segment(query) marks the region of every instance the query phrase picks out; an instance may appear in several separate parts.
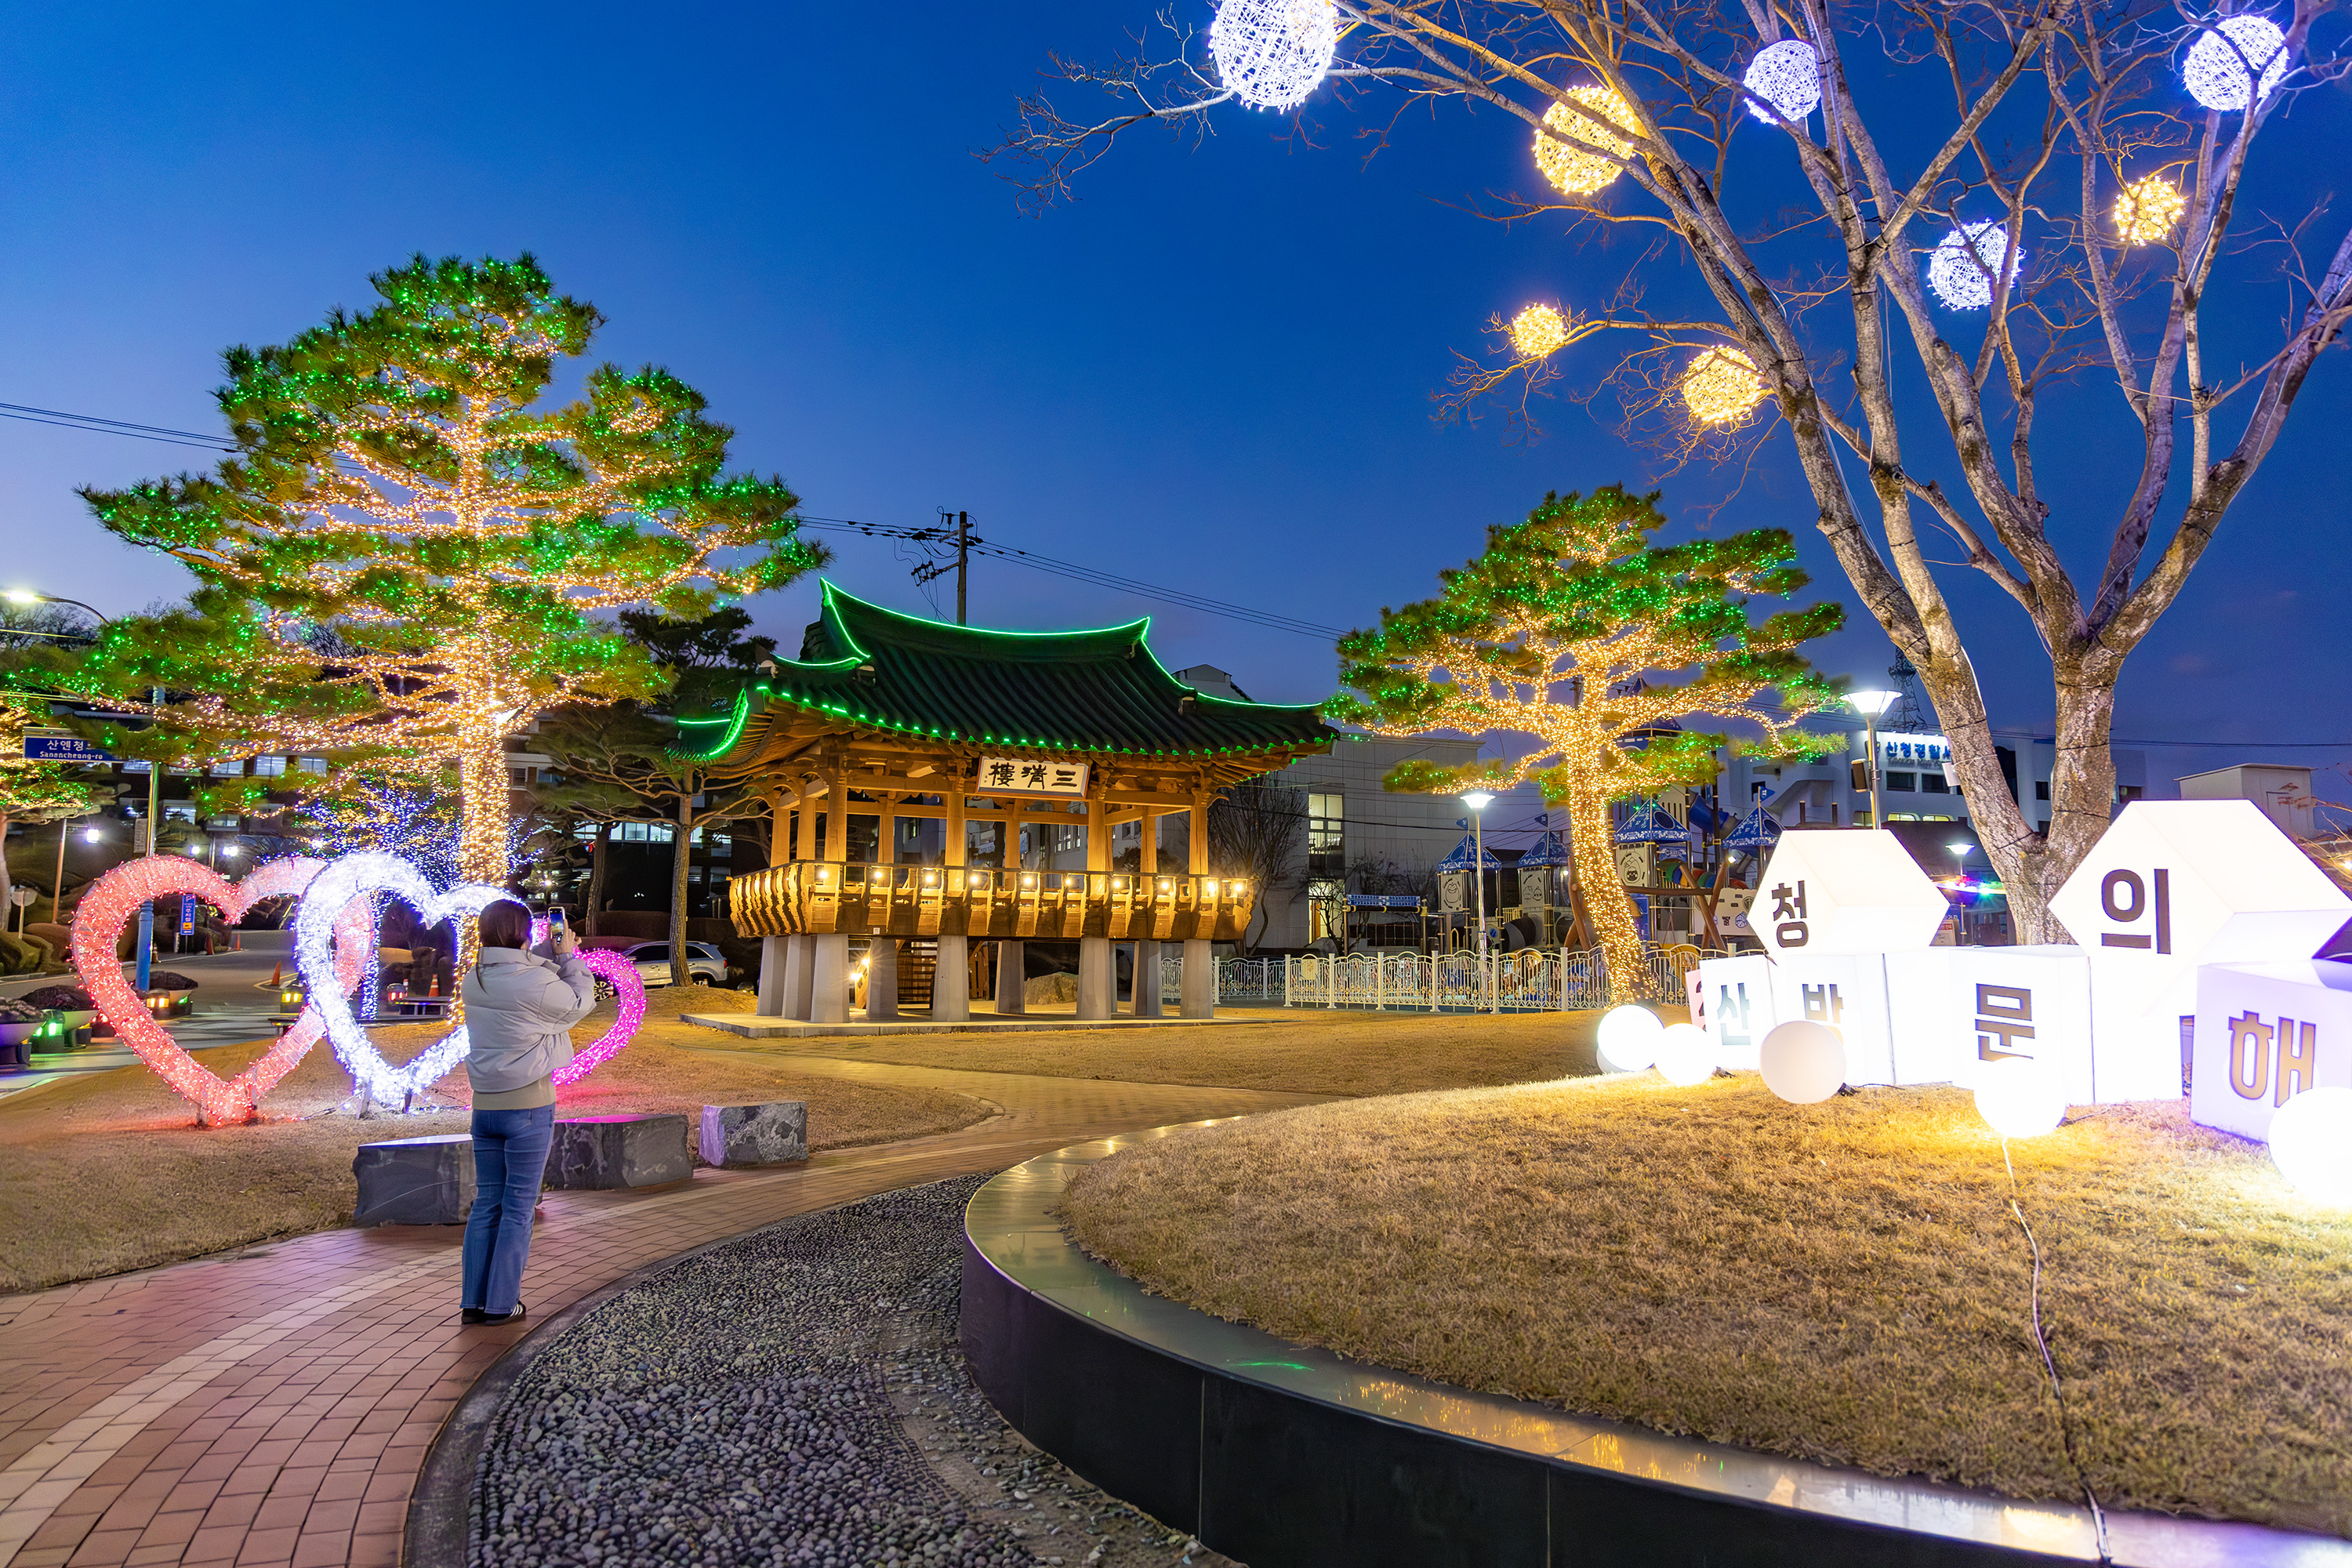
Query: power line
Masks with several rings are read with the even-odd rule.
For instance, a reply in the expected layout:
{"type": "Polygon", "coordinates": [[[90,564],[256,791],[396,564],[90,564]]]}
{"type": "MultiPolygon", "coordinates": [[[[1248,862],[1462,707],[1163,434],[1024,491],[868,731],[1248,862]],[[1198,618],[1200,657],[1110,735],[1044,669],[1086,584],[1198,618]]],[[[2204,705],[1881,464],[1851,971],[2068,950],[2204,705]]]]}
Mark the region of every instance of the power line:
{"type": "Polygon", "coordinates": [[[220,437],[170,427],[155,426],[49,409],[0,403],[0,417],[95,433],[110,434],[229,453],[236,449],[220,437]]]}

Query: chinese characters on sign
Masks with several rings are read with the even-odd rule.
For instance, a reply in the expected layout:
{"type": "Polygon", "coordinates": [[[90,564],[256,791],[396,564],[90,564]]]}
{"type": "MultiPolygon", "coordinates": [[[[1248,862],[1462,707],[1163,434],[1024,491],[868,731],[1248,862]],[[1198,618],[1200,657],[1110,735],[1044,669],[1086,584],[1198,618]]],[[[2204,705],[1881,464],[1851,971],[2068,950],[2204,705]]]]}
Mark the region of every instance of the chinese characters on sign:
{"type": "Polygon", "coordinates": [[[981,793],[1030,793],[1077,797],[1085,794],[1089,764],[1029,758],[982,757],[975,788],[981,793]]]}

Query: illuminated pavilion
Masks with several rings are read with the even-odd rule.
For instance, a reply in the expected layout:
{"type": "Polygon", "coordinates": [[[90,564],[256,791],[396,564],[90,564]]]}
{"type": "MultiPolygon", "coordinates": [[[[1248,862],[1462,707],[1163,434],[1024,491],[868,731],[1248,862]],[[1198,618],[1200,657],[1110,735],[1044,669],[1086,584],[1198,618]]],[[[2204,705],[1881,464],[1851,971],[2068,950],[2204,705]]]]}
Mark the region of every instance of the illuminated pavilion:
{"type": "Polygon", "coordinates": [[[1237,939],[1249,922],[1258,889],[1211,874],[1206,812],[1222,789],[1328,748],[1337,737],[1315,710],[1218,698],[1182,685],[1150,653],[1147,620],[1096,630],[1024,633],[972,628],[906,616],[856,599],[828,582],[797,661],[772,661],[738,694],[730,715],[698,726],[708,742],[692,755],[720,780],[751,780],[769,799],[772,866],[730,882],[730,916],[738,932],[764,938],[759,1015],[823,1024],[848,1021],[851,938],[870,939],[867,1020],[897,1017],[897,950],[907,938],[937,941],[932,1020],[967,1020],[971,942],[998,942],[996,1014],[1023,1011],[1024,940],[1076,940],[1080,950],[1077,1018],[1107,1020],[1116,1012],[1115,943],[1134,944],[1134,1013],[1159,1016],[1159,943],[1181,942],[1182,1016],[1213,1016],[1213,941],[1237,939]],[[1086,871],[1024,869],[1014,847],[1024,828],[1084,828],[1086,871]],[[890,864],[905,819],[944,821],[939,863],[890,864]],[[1156,819],[1179,812],[1190,820],[1188,867],[1158,866],[1156,819]],[[1141,822],[1139,867],[1112,869],[1112,829],[1141,822]],[[969,827],[997,824],[993,865],[971,862],[969,827]],[[852,818],[879,819],[866,857],[856,858],[852,818]]]}

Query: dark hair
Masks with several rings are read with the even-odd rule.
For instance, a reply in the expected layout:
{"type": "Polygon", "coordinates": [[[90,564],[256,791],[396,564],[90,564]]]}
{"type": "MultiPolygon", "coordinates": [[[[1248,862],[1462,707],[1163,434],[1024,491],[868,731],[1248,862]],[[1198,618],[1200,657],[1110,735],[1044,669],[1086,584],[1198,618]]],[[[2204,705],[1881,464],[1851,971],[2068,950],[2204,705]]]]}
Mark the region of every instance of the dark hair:
{"type": "Polygon", "coordinates": [[[530,941],[532,921],[528,910],[522,905],[509,899],[485,906],[478,919],[478,932],[481,946],[518,949],[527,946],[530,941]]]}

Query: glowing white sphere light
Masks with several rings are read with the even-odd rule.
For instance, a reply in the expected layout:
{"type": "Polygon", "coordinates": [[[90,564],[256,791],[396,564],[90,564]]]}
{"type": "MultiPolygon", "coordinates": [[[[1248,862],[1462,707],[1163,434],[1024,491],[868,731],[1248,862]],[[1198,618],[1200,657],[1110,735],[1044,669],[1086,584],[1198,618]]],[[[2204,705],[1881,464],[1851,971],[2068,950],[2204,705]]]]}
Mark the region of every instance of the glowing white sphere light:
{"type": "Polygon", "coordinates": [[[1337,41],[1336,14],[1328,0],[1223,0],[1210,26],[1207,44],[1222,81],[1245,106],[1279,111],[1293,110],[1312,94],[1332,65],[1337,41]]]}
{"type": "MultiPolygon", "coordinates": [[[[1987,309],[1992,299],[1991,279],[2000,272],[2010,244],[2004,226],[1988,220],[1961,225],[1939,241],[1927,264],[1927,279],[1931,288],[1948,307],[1957,310],[1987,309]]],[[[2010,262],[2011,279],[2023,259],[2021,249],[2010,262]]]]}
{"type": "Polygon", "coordinates": [[[2181,66],[2182,82],[2191,96],[2205,109],[2226,112],[2241,110],[2275,89],[2287,66],[2284,32],[2271,21],[2260,16],[2242,15],[2224,19],[2215,27],[2202,30],[2189,49],[2181,66]],[[2250,67],[2260,73],[2258,84],[2250,67]]]}
{"type": "Polygon", "coordinates": [[[1747,106],[1752,116],[1767,124],[1777,123],[1773,111],[1777,111],[1780,120],[1793,122],[1804,120],[1819,104],[1821,96],[1818,56],[1811,44],[1791,38],[1769,46],[1755,56],[1742,79],[1748,96],[1747,106]]]}
{"type": "Polygon", "coordinates": [[[1607,1012],[1600,1022],[1598,1032],[1599,1058],[1606,1069],[1622,1072],[1638,1072],[1651,1066],[1656,1058],[1664,1025],[1654,1013],[1640,1005],[1621,1005],[1607,1012]]]}
{"type": "Polygon", "coordinates": [[[1654,1066],[1663,1077],[1678,1087],[1691,1087],[1712,1078],[1716,1068],[1714,1039],[1706,1030],[1684,1022],[1667,1026],[1661,1033],[1656,1043],[1654,1066]]]}
{"type": "Polygon", "coordinates": [[[2024,1139],[2053,1131],[2063,1121],[2067,1106],[2063,1085],[2053,1069],[2036,1058],[2012,1057],[1990,1063],[1979,1071],[1974,1098],[1977,1110],[1986,1121],[2005,1139],[2024,1139]]]}
{"type": "Polygon", "coordinates": [[[2284,1178],[2304,1196],[2329,1205],[2352,1206],[2352,1089],[2330,1086],[2298,1092],[2274,1113],[2267,1134],[2272,1158],[2284,1178]]]}
{"type": "Polygon", "coordinates": [[[1778,1097],[1791,1103],[1807,1104],[1827,1100],[1845,1082],[1845,1050],[1842,1037],[1832,1026],[1807,1020],[1794,1020],[1778,1025],[1765,1036],[1759,1046],[1759,1064],[1766,1085],[1778,1097]]]}

